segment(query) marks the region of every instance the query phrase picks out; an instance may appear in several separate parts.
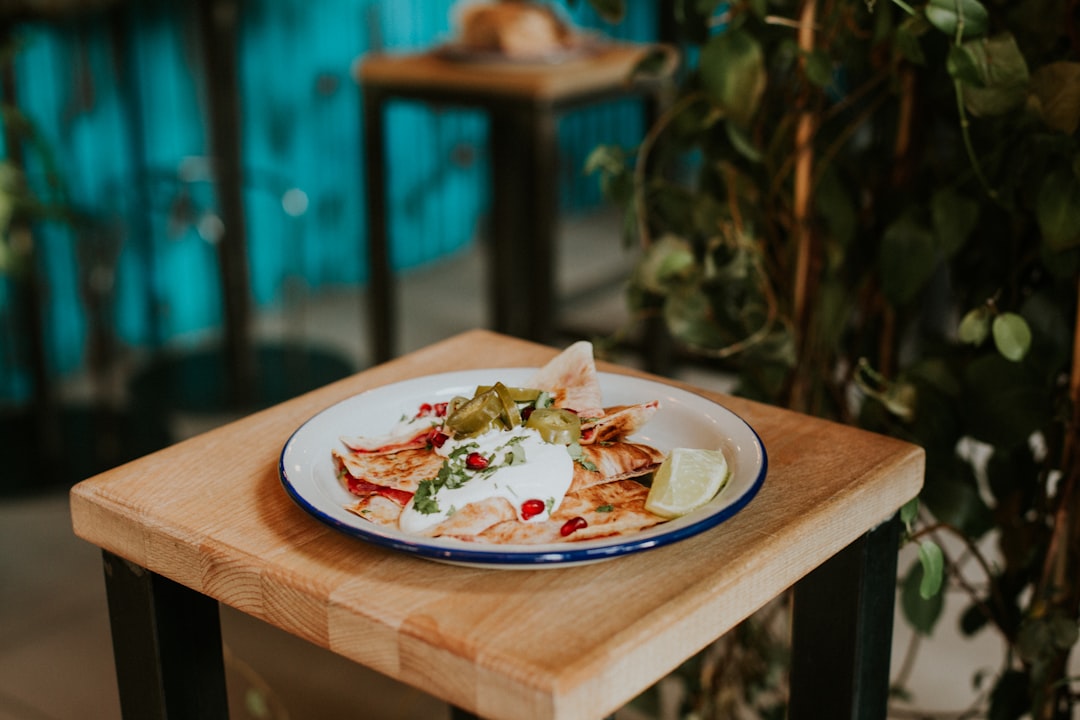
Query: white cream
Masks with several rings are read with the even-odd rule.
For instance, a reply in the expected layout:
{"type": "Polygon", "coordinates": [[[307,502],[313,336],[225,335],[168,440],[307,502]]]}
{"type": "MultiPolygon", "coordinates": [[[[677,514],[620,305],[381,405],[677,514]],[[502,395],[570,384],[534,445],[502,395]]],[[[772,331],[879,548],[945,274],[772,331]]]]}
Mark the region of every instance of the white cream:
{"type": "Polygon", "coordinates": [[[399,525],[402,530],[414,533],[422,532],[444,521],[457,509],[472,503],[495,497],[505,498],[515,507],[519,518],[526,521],[546,519],[561,503],[573,479],[573,461],[565,445],[546,443],[535,430],[521,427],[506,431],[492,431],[473,438],[447,441],[437,452],[445,457],[450,457],[455,450],[474,442],[480,446],[472,449],[486,457],[492,457],[490,473],[470,472],[468,480],[456,488],[441,487],[433,497],[438,507],[437,512],[423,513],[416,511],[413,500],[408,503],[400,516],[399,525]],[[530,499],[537,499],[545,502],[545,510],[527,520],[521,516],[521,504],[530,499]],[[525,461],[510,465],[505,457],[511,450],[502,448],[514,438],[521,438],[517,446],[525,461]]]}

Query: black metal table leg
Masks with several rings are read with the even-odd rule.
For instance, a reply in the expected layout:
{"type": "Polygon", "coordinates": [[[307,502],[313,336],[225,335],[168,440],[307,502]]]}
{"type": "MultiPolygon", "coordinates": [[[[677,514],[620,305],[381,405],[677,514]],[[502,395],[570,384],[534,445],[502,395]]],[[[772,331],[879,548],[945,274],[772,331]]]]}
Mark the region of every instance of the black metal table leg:
{"type": "Polygon", "coordinates": [[[219,260],[224,316],[224,345],[231,400],[238,407],[246,407],[254,400],[257,368],[252,340],[250,271],[248,265],[246,218],[243,201],[238,57],[240,0],[201,0],[194,6],[203,42],[205,79],[207,83],[210,143],[214,164],[215,188],[220,201],[224,233],[217,245],[219,260]]]}
{"type": "Polygon", "coordinates": [[[523,228],[519,241],[526,243],[525,256],[530,260],[531,278],[526,288],[517,288],[525,300],[526,323],[525,337],[540,342],[552,342],[558,308],[556,289],[559,203],[558,194],[558,157],[557,126],[554,107],[547,103],[538,103],[521,119],[528,124],[523,136],[530,138],[527,182],[528,191],[525,195],[528,209],[522,218],[527,218],[531,227],[523,228]]]}
{"type": "Polygon", "coordinates": [[[793,613],[790,720],[826,718],[859,720],[885,718],[887,710],[890,659],[895,601],[899,520],[894,518],[867,533],[808,575],[795,586],[793,613]]]}
{"type": "Polygon", "coordinates": [[[488,292],[493,327],[496,331],[541,342],[550,340],[554,324],[556,219],[558,208],[556,167],[558,150],[554,107],[541,103],[506,103],[490,110],[492,206],[492,225],[488,292]]]}
{"type": "Polygon", "coordinates": [[[198,718],[202,720],[228,720],[228,709],[218,603],[214,600],[105,551],[103,555],[110,620],[122,713],[128,720],[164,720],[168,718],[198,718]]]}
{"type": "Polygon", "coordinates": [[[387,210],[386,137],[384,112],[385,94],[375,87],[365,86],[362,92],[364,135],[363,153],[368,236],[367,254],[371,332],[373,361],[377,364],[391,359],[394,354],[396,311],[396,302],[389,247],[387,210]]]}

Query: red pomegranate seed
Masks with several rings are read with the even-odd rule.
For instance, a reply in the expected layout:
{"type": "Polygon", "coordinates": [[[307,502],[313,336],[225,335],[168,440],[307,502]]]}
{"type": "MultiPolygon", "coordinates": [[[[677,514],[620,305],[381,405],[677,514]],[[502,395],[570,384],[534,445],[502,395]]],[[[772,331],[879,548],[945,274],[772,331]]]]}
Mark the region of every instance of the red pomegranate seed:
{"type": "Polygon", "coordinates": [[[422,403],[419,407],[416,416],[418,418],[426,416],[431,415],[433,411],[432,405],[428,403],[422,403]]]}
{"type": "Polygon", "coordinates": [[[582,516],[576,516],[565,522],[560,529],[560,535],[564,537],[569,535],[578,530],[587,527],[588,523],[582,516]]]}
{"type": "Polygon", "coordinates": [[[477,452],[471,452],[466,458],[465,464],[469,469],[476,470],[480,470],[486,468],[489,463],[488,459],[479,453],[477,452]]]}
{"type": "Polygon", "coordinates": [[[439,448],[443,446],[448,439],[448,436],[444,433],[436,429],[431,429],[427,435],[427,441],[433,448],[439,448]]]}
{"type": "Polygon", "coordinates": [[[448,410],[448,402],[442,402],[436,403],[433,407],[433,414],[437,417],[446,417],[448,410]]]}
{"type": "Polygon", "coordinates": [[[545,510],[546,506],[543,500],[535,499],[530,499],[523,502],[521,508],[521,517],[525,520],[540,514],[545,510]]]}

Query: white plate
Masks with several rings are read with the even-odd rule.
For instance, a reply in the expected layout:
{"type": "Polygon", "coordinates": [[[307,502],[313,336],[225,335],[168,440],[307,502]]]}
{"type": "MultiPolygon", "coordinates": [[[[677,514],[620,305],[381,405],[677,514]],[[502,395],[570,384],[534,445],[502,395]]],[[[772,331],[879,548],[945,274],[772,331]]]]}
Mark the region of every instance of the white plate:
{"type": "Polygon", "coordinates": [[[355,500],[336,479],[331,453],[343,436],[382,435],[402,416],[414,414],[421,403],[445,401],[457,395],[472,395],[476,387],[501,381],[510,386],[525,384],[537,371],[529,368],[497,368],[431,375],[395,383],[350,397],[317,414],[294,432],[281,452],[279,470],[284,489],[302,508],[330,526],[364,540],[429,559],[459,564],[507,568],[561,567],[604,560],[669,544],[708,530],[736,514],[758,493],[767,473],[767,455],[759,436],[746,422],[722,406],[699,395],[660,383],[618,374],[598,373],[603,400],[607,406],[659,401],[661,405],[652,420],[631,438],[667,452],[676,447],[723,449],[732,471],[728,484],[709,504],[687,515],[629,535],[546,545],[481,545],[451,539],[418,537],[398,530],[373,524],[344,509],[355,500]]]}

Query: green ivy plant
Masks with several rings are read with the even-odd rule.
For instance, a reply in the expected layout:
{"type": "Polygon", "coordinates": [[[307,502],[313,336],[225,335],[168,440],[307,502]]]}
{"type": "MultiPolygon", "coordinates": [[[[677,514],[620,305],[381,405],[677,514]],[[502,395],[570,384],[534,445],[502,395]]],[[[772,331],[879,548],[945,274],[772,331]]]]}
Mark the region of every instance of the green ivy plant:
{"type": "MultiPolygon", "coordinates": [[[[1067,676],[1080,618],[1080,366],[1076,329],[1080,236],[1080,17],[1071,0],[677,0],[669,5],[683,59],[675,96],[637,148],[598,147],[587,161],[610,199],[625,211],[625,236],[639,258],[627,294],[636,318],[659,317],[677,344],[737,374],[740,394],[904,438],[927,449],[926,479],[919,505],[904,509],[908,540],[918,546],[919,558],[900,580],[901,607],[918,634],[931,635],[940,617],[944,590],[967,597],[962,632],[996,629],[1007,647],[991,678],[976,678],[969,717],[1067,719],[1079,708],[1080,679],[1067,676]]],[[[592,0],[597,10],[616,20],[625,9],[622,0],[592,0]]]]}

